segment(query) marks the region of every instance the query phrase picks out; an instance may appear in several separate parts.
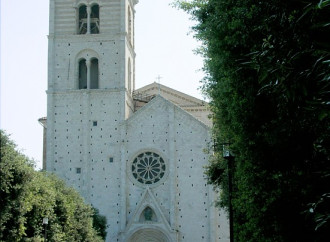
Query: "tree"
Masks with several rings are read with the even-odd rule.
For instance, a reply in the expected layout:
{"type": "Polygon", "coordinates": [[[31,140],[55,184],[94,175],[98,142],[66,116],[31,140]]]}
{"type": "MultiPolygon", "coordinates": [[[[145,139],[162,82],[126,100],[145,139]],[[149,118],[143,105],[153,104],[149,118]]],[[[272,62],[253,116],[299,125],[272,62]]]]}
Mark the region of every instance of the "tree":
{"type": "MultiPolygon", "coordinates": [[[[329,36],[330,20],[330,1],[276,0],[264,1],[244,0],[194,0],[192,1],[177,1],[177,6],[191,14],[196,23],[194,27],[195,37],[201,41],[202,45],[199,51],[205,58],[204,68],[207,75],[204,80],[204,91],[210,97],[213,114],[214,136],[217,143],[230,142],[235,158],[233,184],[233,199],[235,238],[240,241],[323,241],[329,237],[330,225],[329,197],[330,167],[329,156],[330,140],[329,136],[330,74],[330,40],[329,36]]],[[[226,185],[227,167],[226,161],[221,158],[221,151],[216,149],[216,155],[212,159],[207,171],[210,182],[223,189],[219,204],[227,207],[228,190],[226,185]]]]}
{"type": "Polygon", "coordinates": [[[25,219],[22,215],[24,207],[22,203],[26,193],[25,185],[33,176],[33,170],[32,165],[24,155],[15,150],[16,146],[2,130],[0,130],[0,145],[1,150],[0,155],[0,177],[1,181],[0,186],[0,202],[1,206],[0,215],[0,239],[1,241],[5,239],[9,241],[15,241],[21,239],[24,234],[24,227],[25,219]]]}
{"type": "Polygon", "coordinates": [[[32,162],[25,156],[16,150],[16,146],[1,129],[1,150],[0,175],[1,179],[0,192],[0,204],[1,208],[0,217],[0,241],[43,241],[44,233],[44,228],[42,222],[43,218],[47,217],[49,221],[47,228],[47,239],[50,241],[103,241],[105,237],[105,228],[106,220],[100,215],[95,213],[91,206],[84,203],[83,198],[73,188],[67,187],[65,183],[54,175],[43,172],[34,171],[32,162]],[[101,221],[97,226],[93,226],[93,220],[98,219],[101,221]],[[102,240],[99,235],[104,236],[102,240]]]}
{"type": "Polygon", "coordinates": [[[107,232],[106,231],[107,225],[107,221],[105,216],[101,215],[100,214],[98,209],[93,207],[93,226],[97,232],[100,237],[104,240],[106,239],[107,232]]]}

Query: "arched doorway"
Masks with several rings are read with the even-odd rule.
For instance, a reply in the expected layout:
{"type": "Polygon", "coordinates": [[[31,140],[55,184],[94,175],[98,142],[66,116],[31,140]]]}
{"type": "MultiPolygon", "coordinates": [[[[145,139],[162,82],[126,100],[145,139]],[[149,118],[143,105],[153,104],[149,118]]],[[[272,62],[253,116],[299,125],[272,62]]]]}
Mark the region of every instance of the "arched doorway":
{"type": "Polygon", "coordinates": [[[141,229],[135,232],[127,241],[128,242],[170,242],[169,238],[161,231],[157,229],[145,228],[147,229],[141,229]]]}

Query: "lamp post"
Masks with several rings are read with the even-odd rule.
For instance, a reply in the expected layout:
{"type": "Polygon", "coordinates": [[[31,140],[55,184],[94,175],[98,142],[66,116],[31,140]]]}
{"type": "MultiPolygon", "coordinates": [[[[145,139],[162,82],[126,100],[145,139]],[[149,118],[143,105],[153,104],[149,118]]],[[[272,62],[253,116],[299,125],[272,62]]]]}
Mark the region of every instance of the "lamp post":
{"type": "Polygon", "coordinates": [[[227,160],[228,176],[228,187],[229,199],[228,197],[229,203],[229,220],[230,238],[230,242],[234,242],[233,220],[233,216],[232,199],[232,177],[234,157],[231,153],[229,149],[229,147],[230,143],[224,143],[223,146],[223,158],[227,160]]]}
{"type": "Polygon", "coordinates": [[[48,218],[46,217],[43,218],[44,232],[44,241],[46,242],[47,240],[47,232],[48,218]]]}

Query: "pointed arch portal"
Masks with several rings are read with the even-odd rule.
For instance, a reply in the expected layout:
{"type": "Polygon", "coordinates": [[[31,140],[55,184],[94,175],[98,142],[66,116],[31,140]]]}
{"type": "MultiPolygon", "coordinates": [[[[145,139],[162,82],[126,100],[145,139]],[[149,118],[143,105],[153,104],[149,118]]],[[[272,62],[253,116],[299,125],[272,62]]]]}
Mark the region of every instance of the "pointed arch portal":
{"type": "Polygon", "coordinates": [[[170,241],[166,235],[161,231],[156,229],[147,228],[145,229],[141,229],[136,232],[131,236],[127,242],[170,242],[170,241]]]}

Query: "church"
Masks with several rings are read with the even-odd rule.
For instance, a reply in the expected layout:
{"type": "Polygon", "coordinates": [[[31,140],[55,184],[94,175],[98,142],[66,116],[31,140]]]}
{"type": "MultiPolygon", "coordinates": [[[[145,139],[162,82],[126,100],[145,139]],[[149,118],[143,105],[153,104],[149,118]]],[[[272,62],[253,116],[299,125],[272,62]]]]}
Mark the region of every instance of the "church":
{"type": "Polygon", "coordinates": [[[229,230],[227,214],[213,205],[218,195],[207,182],[203,168],[208,164],[209,156],[204,150],[211,141],[208,103],[156,82],[135,90],[134,9],[139,0],[50,0],[47,107],[47,119],[40,119],[45,128],[44,169],[56,174],[80,192],[86,202],[99,209],[100,213],[107,218],[107,241],[134,242],[176,242],[180,241],[197,242],[229,241],[229,230]]]}

